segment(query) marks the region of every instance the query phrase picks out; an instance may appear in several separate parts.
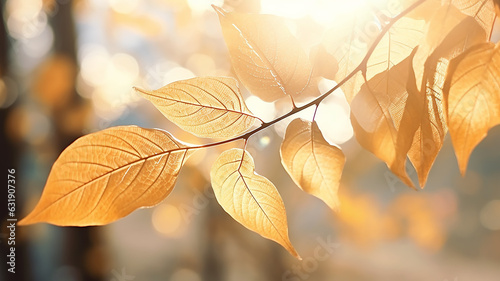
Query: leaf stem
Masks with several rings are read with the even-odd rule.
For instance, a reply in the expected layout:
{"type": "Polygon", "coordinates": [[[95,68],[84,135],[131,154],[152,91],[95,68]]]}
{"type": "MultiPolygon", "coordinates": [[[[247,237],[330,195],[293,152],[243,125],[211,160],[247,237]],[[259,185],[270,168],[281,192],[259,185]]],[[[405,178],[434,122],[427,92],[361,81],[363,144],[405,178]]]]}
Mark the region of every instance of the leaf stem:
{"type": "Polygon", "coordinates": [[[370,47],[365,56],[358,66],[335,86],[320,96],[308,103],[304,105],[297,107],[294,106],[291,111],[269,122],[264,122],[258,127],[242,135],[222,141],[196,146],[186,148],[185,150],[205,148],[226,144],[238,140],[245,140],[245,146],[250,136],[251,136],[258,132],[263,130],[301,111],[314,105],[318,107],[323,100],[338,89],[350,79],[360,70],[366,78],[366,70],[368,61],[375,49],[378,45],[385,35],[396,22],[422,4],[428,0],[418,0],[388,22],[383,28],[370,47]]]}

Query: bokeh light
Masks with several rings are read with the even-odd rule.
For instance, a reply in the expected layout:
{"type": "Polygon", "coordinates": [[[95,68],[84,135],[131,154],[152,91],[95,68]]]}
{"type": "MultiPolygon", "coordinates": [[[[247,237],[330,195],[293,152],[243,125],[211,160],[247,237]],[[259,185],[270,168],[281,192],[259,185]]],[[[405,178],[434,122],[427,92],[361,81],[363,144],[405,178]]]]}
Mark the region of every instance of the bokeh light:
{"type": "Polygon", "coordinates": [[[491,200],[481,209],[480,214],[480,220],[482,225],[486,228],[493,231],[500,230],[500,200],[491,200]]]}
{"type": "Polygon", "coordinates": [[[152,222],[155,229],[157,231],[161,234],[170,237],[174,236],[178,236],[182,233],[182,229],[186,226],[183,225],[183,219],[180,213],[178,208],[172,205],[168,204],[161,204],[155,208],[152,217],[152,222]]]}

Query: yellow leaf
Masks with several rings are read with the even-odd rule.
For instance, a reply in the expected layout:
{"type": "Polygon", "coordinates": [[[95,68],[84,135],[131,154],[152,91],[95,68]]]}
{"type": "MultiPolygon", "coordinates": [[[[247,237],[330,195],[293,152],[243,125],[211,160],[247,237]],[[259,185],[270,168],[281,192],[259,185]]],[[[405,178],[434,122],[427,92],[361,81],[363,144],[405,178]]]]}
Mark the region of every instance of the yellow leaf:
{"type": "Polygon", "coordinates": [[[447,128],[443,111],[443,88],[449,61],[473,45],[484,41],[488,38],[483,29],[475,19],[464,14],[451,4],[442,7],[435,13],[428,26],[426,36],[419,48],[413,61],[417,84],[419,88],[418,93],[421,112],[414,120],[419,125],[415,134],[412,146],[408,153],[409,158],[416,169],[421,187],[425,186],[426,181],[431,168],[443,144],[444,138],[447,132],[447,128]]]}
{"type": "MultiPolygon", "coordinates": [[[[359,91],[364,82],[371,79],[376,75],[390,69],[406,58],[420,42],[423,36],[425,28],[425,21],[407,17],[403,17],[394,24],[382,38],[375,48],[367,62],[366,69],[364,69],[365,78],[359,73],[353,77],[342,86],[344,92],[348,101],[351,102],[354,97],[359,91]]],[[[352,42],[353,45],[346,49],[344,53],[340,52],[341,57],[339,58],[340,68],[337,81],[340,81],[359,65],[366,54],[367,49],[363,49],[363,51],[352,42]]]]}
{"type": "Polygon", "coordinates": [[[228,138],[237,136],[246,131],[254,125],[256,121],[262,121],[251,113],[246,106],[242,98],[236,80],[228,77],[204,77],[202,78],[195,78],[174,82],[157,90],[151,91],[142,90],[136,88],[142,95],[153,103],[163,114],[166,117],[181,128],[199,137],[224,137],[228,138]]]}
{"type": "Polygon", "coordinates": [[[473,18],[463,13],[453,5],[449,4],[439,8],[434,14],[428,23],[424,37],[416,54],[413,64],[416,75],[417,87],[421,85],[424,78],[424,71],[426,71],[432,76],[436,69],[439,58],[451,59],[475,43],[487,40],[487,35],[477,21],[473,18]]]}
{"type": "Polygon", "coordinates": [[[82,226],[107,224],[125,216],[138,208],[154,206],[164,199],[172,190],[181,167],[189,154],[186,146],[178,141],[166,131],[147,129],[134,126],[122,126],[108,129],[81,137],[64,150],[54,164],[50,173],[40,200],[33,211],[19,223],[24,225],[40,222],[45,222],[62,226],[82,226]]]}
{"type": "Polygon", "coordinates": [[[371,55],[368,61],[366,71],[366,79],[368,80],[372,78],[376,75],[390,69],[408,57],[419,43],[423,37],[425,28],[425,22],[422,20],[418,20],[407,17],[403,17],[396,22],[382,38],[371,55]]]}
{"type": "Polygon", "coordinates": [[[308,58],[299,41],[294,37],[280,18],[270,15],[228,13],[219,7],[213,6],[219,17],[225,42],[228,48],[234,70],[240,80],[250,92],[265,101],[271,102],[288,95],[293,96],[300,94],[309,84],[311,73],[311,66],[308,58]]]}
{"type": "MultiPolygon", "coordinates": [[[[463,13],[474,18],[481,26],[488,37],[489,38],[492,31],[495,18],[495,7],[494,0],[452,0],[452,4],[456,7],[463,13]]],[[[450,1],[446,0],[444,1],[450,1]]]]}
{"type": "Polygon", "coordinates": [[[301,189],[321,199],[333,210],[338,210],[340,205],[337,194],[340,180],[345,161],[345,157],[340,148],[329,144],[324,138],[316,122],[310,122],[299,118],[292,121],[288,126],[286,132],[280,151],[283,166],[294,181],[301,189]]]}
{"type": "Polygon", "coordinates": [[[376,75],[363,86],[351,103],[351,119],[356,138],[361,145],[387,164],[391,171],[396,175],[407,185],[414,188],[414,184],[408,176],[406,170],[406,161],[407,153],[411,146],[417,125],[414,119],[418,116],[419,106],[415,96],[409,94],[407,90],[407,81],[414,75],[410,72],[413,53],[412,55],[390,69],[376,75]]]}
{"type": "Polygon", "coordinates": [[[445,110],[451,137],[462,175],[465,175],[467,165],[470,155],[473,150],[486,136],[489,129],[500,124],[500,45],[491,43],[483,43],[472,48],[451,62],[449,75],[444,89],[445,103],[445,110]]]}
{"type": "Polygon", "coordinates": [[[346,95],[347,100],[351,101],[360,90],[365,81],[372,79],[376,75],[390,69],[394,66],[398,64],[410,55],[415,48],[420,43],[424,33],[425,27],[425,21],[419,20],[408,17],[403,17],[396,22],[382,38],[373,51],[367,62],[364,73],[359,73],[349,80],[343,88],[346,95]]]}
{"type": "Polygon", "coordinates": [[[266,238],[270,239],[280,244],[294,256],[300,258],[288,238],[288,230],[286,212],[283,202],[275,186],[266,178],[255,173],[255,168],[253,159],[248,151],[240,149],[231,149],[224,152],[218,157],[211,170],[211,182],[217,200],[224,210],[242,225],[266,238]]]}

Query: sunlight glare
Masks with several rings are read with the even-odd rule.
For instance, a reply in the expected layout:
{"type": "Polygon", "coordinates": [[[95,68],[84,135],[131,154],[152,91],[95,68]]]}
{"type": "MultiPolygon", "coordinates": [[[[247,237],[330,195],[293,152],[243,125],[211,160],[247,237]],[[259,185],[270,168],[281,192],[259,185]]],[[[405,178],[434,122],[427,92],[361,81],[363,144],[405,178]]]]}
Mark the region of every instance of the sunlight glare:
{"type": "Polygon", "coordinates": [[[317,22],[321,24],[331,24],[337,21],[339,16],[352,15],[359,9],[364,6],[367,7],[369,2],[373,2],[373,0],[352,0],[348,1],[342,0],[274,0],[272,1],[262,1],[262,8],[261,12],[265,14],[271,14],[294,19],[310,16],[317,22]]]}

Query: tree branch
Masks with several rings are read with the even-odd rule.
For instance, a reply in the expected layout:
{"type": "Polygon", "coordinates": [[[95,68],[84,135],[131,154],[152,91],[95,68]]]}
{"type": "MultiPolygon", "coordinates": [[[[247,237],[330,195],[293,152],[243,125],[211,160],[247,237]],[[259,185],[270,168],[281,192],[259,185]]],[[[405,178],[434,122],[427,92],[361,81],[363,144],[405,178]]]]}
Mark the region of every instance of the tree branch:
{"type": "Polygon", "coordinates": [[[252,130],[240,136],[222,141],[187,148],[187,150],[205,148],[226,144],[238,140],[243,140],[247,141],[251,136],[301,111],[314,105],[318,106],[322,101],[336,90],[338,89],[350,79],[359,71],[361,71],[365,77],[365,75],[368,61],[375,49],[386,34],[396,22],[419,6],[427,0],[419,0],[391,19],[384,27],[376,38],[359,65],[350,73],[336,85],[332,88],[317,98],[306,104],[299,107],[295,107],[289,112],[269,122],[262,123],[259,127],[252,130]]]}

